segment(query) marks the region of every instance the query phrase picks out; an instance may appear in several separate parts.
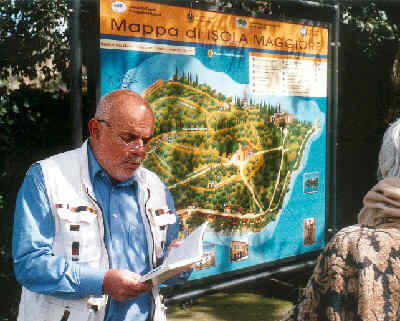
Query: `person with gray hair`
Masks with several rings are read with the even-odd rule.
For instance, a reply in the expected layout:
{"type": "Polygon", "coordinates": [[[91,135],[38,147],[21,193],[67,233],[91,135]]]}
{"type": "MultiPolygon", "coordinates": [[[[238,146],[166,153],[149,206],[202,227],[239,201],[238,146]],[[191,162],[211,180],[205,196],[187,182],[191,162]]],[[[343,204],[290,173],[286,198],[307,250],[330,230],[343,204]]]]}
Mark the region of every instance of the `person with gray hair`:
{"type": "MultiPolygon", "coordinates": [[[[90,137],[80,148],[52,156],[35,164],[30,168],[18,193],[14,218],[12,249],[15,275],[22,288],[18,317],[18,321],[148,321],[166,321],[165,308],[161,301],[158,284],[141,282],[140,277],[161,264],[171,246],[177,247],[181,243],[177,238],[179,230],[179,222],[171,195],[157,175],[142,166],[147,149],[154,132],[155,120],[151,106],[138,94],[129,90],[116,90],[103,97],[98,105],[95,117],[88,122],[90,137]]],[[[184,272],[173,281],[185,280],[190,274],[184,272]]]]}
{"type": "Polygon", "coordinates": [[[384,134],[383,139],[378,157],[378,179],[382,179],[388,176],[393,176],[400,177],[400,119],[396,120],[396,121],[389,125],[384,134]]]}
{"type": "Polygon", "coordinates": [[[373,321],[380,320],[391,321],[400,320],[400,309],[398,308],[400,300],[400,164],[400,118],[388,127],[384,135],[378,158],[378,182],[365,196],[363,200],[363,207],[358,215],[358,224],[343,228],[332,237],[318,258],[316,266],[306,286],[301,292],[298,301],[284,319],[286,321],[373,321]]]}

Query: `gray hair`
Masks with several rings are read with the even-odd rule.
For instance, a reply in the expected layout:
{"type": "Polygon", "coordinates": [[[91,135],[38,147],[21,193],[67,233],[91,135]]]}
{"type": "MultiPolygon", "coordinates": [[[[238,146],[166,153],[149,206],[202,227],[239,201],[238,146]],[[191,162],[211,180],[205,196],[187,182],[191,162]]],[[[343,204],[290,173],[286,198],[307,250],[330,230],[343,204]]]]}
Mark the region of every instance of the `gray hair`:
{"type": "Polygon", "coordinates": [[[388,176],[395,176],[400,177],[400,117],[388,127],[385,132],[383,138],[382,144],[379,152],[378,159],[378,179],[384,178],[388,176]]]}
{"type": "Polygon", "coordinates": [[[108,114],[109,115],[111,107],[112,107],[112,102],[111,102],[105,97],[103,97],[99,102],[96,107],[95,115],[93,116],[97,119],[100,119],[104,117],[107,118],[108,114]]]}

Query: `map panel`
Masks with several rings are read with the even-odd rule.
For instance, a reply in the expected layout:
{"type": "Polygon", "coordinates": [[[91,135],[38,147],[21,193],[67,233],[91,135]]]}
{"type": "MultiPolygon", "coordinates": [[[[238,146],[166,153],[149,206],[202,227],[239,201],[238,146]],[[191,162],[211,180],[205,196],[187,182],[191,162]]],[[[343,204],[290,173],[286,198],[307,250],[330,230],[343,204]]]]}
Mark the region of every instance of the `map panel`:
{"type": "Polygon", "coordinates": [[[101,95],[120,88],[132,89],[147,99],[153,108],[156,119],[155,131],[144,166],[158,174],[173,195],[176,210],[182,223],[181,237],[188,234],[207,219],[210,223],[204,242],[208,249],[203,260],[191,277],[195,279],[268,262],[318,249],[324,247],[327,77],[327,48],[328,30],[324,27],[244,17],[141,1],[108,1],[101,1],[101,35],[100,39],[101,79],[101,95]]]}

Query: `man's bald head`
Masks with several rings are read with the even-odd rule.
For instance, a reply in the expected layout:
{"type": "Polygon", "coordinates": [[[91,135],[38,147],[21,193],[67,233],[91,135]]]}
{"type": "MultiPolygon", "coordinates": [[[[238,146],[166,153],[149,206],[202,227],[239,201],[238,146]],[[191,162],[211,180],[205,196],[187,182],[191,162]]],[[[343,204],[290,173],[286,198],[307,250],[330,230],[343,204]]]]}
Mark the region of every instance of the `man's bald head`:
{"type": "Polygon", "coordinates": [[[110,119],[112,113],[120,111],[121,108],[137,108],[141,107],[147,109],[152,115],[153,113],[152,108],[145,99],[135,92],[127,89],[119,89],[111,92],[104,96],[99,102],[97,106],[95,114],[95,118],[100,119],[110,119]]]}

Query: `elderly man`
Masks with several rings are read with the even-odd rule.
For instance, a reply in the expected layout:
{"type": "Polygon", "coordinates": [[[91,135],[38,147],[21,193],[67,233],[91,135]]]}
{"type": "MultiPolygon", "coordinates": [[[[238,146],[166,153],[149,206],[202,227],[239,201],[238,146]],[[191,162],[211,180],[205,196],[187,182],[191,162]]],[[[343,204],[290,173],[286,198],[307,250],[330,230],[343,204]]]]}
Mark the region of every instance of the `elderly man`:
{"type": "Polygon", "coordinates": [[[18,281],[23,285],[18,321],[80,321],[87,320],[126,321],[165,320],[164,308],[160,300],[158,286],[140,282],[140,276],[161,263],[169,246],[180,246],[176,239],[179,228],[171,195],[156,175],[141,166],[146,154],[146,148],[154,132],[154,116],[150,105],[139,95],[129,90],[118,90],[108,94],[100,101],[94,118],[89,121],[90,139],[80,148],[50,157],[33,165],[28,172],[18,194],[14,220],[13,247],[14,270],[18,281]],[[170,215],[168,225],[157,224],[156,209],[167,209],[164,215],[170,215]]]}

